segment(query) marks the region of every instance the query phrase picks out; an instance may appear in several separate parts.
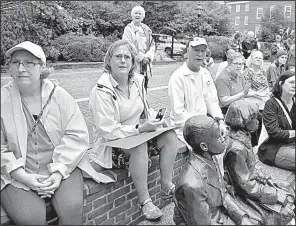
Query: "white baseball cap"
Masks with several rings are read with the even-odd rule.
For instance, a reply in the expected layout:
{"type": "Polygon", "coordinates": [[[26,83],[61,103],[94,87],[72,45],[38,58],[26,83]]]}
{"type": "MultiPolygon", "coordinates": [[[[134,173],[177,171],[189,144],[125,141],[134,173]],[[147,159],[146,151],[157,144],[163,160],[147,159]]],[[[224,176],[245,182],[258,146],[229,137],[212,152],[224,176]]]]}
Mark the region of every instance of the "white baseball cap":
{"type": "Polygon", "coordinates": [[[200,45],[206,45],[208,47],[206,40],[203,38],[198,37],[194,37],[193,41],[191,41],[189,42],[189,46],[193,46],[194,47],[200,45]]]}
{"type": "Polygon", "coordinates": [[[40,46],[33,43],[29,41],[25,41],[11,48],[6,52],[6,56],[11,57],[12,54],[16,51],[21,50],[25,50],[29,52],[35,56],[36,57],[40,59],[45,66],[46,64],[46,58],[45,54],[43,50],[40,46]]]}

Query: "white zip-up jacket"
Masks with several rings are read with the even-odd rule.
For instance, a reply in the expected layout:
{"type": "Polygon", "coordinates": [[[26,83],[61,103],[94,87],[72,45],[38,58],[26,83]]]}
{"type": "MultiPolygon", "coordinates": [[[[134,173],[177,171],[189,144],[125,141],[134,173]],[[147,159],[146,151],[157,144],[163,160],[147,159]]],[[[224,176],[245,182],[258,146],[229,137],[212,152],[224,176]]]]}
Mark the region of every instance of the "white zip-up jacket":
{"type": "MultiPolygon", "coordinates": [[[[120,111],[118,99],[117,99],[114,88],[111,82],[111,74],[104,72],[100,77],[97,82],[96,86],[92,89],[89,98],[89,108],[91,113],[91,117],[94,135],[94,144],[92,149],[89,153],[90,159],[105,168],[112,168],[112,147],[105,146],[100,144],[109,141],[127,137],[139,134],[139,130],[134,127],[137,125],[124,125],[120,123],[120,111]]],[[[139,93],[144,103],[144,107],[146,110],[149,118],[155,118],[156,112],[148,106],[146,97],[146,93],[144,90],[144,76],[139,74],[134,74],[133,79],[135,83],[139,90],[139,93]]]]}
{"type": "MultiPolygon", "coordinates": [[[[45,129],[54,146],[52,161],[48,166],[49,171],[52,173],[57,171],[61,173],[64,179],[68,178],[72,171],[77,167],[82,168],[83,175],[87,177],[91,177],[98,182],[108,183],[115,181],[104,174],[97,173],[90,164],[87,153],[89,142],[88,131],[85,121],[78,105],[73,97],[65,90],[61,87],[57,85],[51,100],[45,109],[41,118],[41,122],[45,129]]],[[[25,167],[27,148],[27,125],[25,116],[22,107],[20,92],[13,80],[1,88],[1,191],[7,184],[11,184],[29,191],[29,187],[13,179],[10,174],[14,170],[20,167],[25,167]]],[[[48,79],[43,79],[41,91],[42,99],[42,107],[46,103],[54,86],[53,82],[48,79]]]]}

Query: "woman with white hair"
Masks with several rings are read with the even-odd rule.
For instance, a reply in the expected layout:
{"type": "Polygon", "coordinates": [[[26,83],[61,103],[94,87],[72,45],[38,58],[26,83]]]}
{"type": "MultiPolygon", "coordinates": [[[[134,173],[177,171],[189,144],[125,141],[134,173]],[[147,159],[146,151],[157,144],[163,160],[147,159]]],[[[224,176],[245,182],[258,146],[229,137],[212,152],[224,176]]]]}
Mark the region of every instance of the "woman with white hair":
{"type": "MultiPolygon", "coordinates": [[[[254,50],[251,54],[246,61],[246,64],[247,68],[245,70],[243,74],[244,79],[246,87],[250,87],[250,91],[256,99],[262,103],[263,103],[269,99],[270,95],[269,87],[267,79],[267,75],[263,69],[263,55],[262,51],[254,50]]],[[[258,115],[257,120],[258,118],[259,123],[257,131],[251,133],[252,146],[256,146],[258,143],[258,138],[259,138],[262,125],[262,119],[261,115],[263,108],[261,108],[258,115]]]]}
{"type": "Polygon", "coordinates": [[[247,67],[243,73],[246,84],[249,87],[255,92],[257,92],[259,96],[263,96],[268,95],[270,94],[269,89],[267,78],[265,71],[263,69],[263,53],[260,51],[256,50],[251,53],[251,54],[246,61],[246,65],[247,67]]]}
{"type": "Polygon", "coordinates": [[[134,44],[138,50],[138,54],[135,59],[136,61],[137,72],[145,76],[145,82],[144,86],[147,91],[149,77],[152,77],[151,70],[151,62],[153,61],[155,49],[155,43],[152,36],[152,30],[146,25],[142,22],[145,16],[145,11],[143,7],[139,6],[135,6],[131,11],[132,21],[125,27],[123,35],[121,40],[127,40],[134,44]]]}

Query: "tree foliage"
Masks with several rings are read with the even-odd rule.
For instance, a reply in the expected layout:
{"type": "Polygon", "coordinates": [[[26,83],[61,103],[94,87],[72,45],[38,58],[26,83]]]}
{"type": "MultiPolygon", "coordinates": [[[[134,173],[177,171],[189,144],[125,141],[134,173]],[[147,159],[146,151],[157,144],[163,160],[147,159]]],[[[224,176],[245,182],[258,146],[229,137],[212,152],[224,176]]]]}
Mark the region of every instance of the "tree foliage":
{"type": "Polygon", "coordinates": [[[275,36],[280,33],[279,32],[280,29],[284,29],[286,31],[290,26],[290,29],[295,29],[295,23],[293,23],[288,19],[284,17],[284,7],[279,5],[276,5],[273,10],[271,16],[270,15],[270,11],[265,11],[265,12],[262,19],[261,20],[261,28],[260,39],[265,42],[274,42],[275,40],[275,36]]]}
{"type": "MultiPolygon", "coordinates": [[[[144,22],[152,29],[153,33],[170,33],[165,29],[168,27],[176,30],[177,35],[184,34],[195,35],[199,26],[203,35],[227,35],[231,33],[229,24],[230,22],[228,8],[215,2],[208,2],[204,1],[203,5],[205,11],[198,21],[196,11],[197,2],[191,1],[98,1],[21,1],[18,7],[14,7],[9,13],[1,14],[1,64],[4,64],[4,54],[6,50],[23,41],[28,40],[40,45],[44,47],[47,58],[57,59],[61,55],[62,50],[53,45],[58,38],[66,35],[79,36],[90,36],[102,38],[108,43],[121,38],[124,28],[131,20],[131,10],[134,6],[139,5],[143,6],[146,12],[146,16],[144,22]]],[[[89,38],[91,42],[95,39],[89,38]]]]}

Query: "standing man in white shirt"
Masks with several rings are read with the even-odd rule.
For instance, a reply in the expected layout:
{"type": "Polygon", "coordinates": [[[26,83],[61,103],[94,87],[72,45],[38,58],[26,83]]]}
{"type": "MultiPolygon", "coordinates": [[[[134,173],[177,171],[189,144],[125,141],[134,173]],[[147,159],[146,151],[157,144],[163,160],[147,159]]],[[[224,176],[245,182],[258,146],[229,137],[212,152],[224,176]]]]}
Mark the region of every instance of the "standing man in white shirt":
{"type": "Polygon", "coordinates": [[[206,40],[203,38],[195,37],[189,44],[187,61],[173,73],[170,79],[168,87],[168,94],[171,106],[171,111],[170,115],[172,124],[180,127],[175,130],[179,139],[186,144],[191,151],[191,148],[184,139],[183,134],[183,127],[187,119],[195,115],[205,115],[209,114],[219,122],[219,126],[222,137],[226,137],[228,132],[220,106],[215,85],[209,71],[202,66],[206,56],[206,50],[208,46],[206,40]]]}

